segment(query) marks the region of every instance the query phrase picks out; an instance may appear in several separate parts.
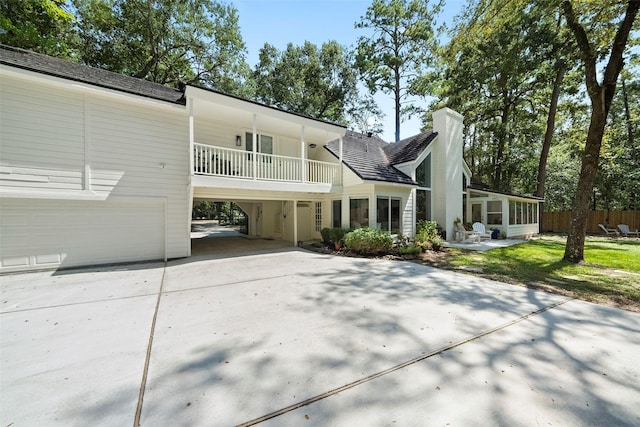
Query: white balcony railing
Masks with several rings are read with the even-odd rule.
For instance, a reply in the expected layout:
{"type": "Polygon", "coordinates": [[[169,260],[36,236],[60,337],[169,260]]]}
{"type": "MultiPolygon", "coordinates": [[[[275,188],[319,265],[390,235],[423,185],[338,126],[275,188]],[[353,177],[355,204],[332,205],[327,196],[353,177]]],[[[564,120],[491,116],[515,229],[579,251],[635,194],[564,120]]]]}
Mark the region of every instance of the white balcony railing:
{"type": "Polygon", "coordinates": [[[231,149],[195,143],[194,148],[194,173],[200,175],[210,175],[236,178],[253,179],[264,180],[289,182],[320,183],[340,185],[341,181],[340,164],[329,163],[293,157],[256,153],[254,162],[253,153],[243,150],[231,149]]]}

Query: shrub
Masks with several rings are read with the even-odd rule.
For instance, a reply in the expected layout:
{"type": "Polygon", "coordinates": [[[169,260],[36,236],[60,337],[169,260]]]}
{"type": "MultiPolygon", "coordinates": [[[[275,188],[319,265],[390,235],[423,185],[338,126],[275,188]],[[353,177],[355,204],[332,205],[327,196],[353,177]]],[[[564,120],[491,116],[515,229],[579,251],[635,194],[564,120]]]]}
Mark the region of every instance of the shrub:
{"type": "Polygon", "coordinates": [[[434,221],[423,221],[418,221],[415,239],[415,243],[426,249],[430,247],[433,239],[438,237],[438,224],[434,221]]]}
{"type": "Polygon", "coordinates": [[[346,232],[346,230],[340,227],[335,227],[331,229],[329,235],[330,243],[341,243],[343,240],[345,236],[346,232]]]}
{"type": "Polygon", "coordinates": [[[431,241],[431,247],[433,251],[437,251],[436,252],[441,250],[444,244],[444,242],[441,238],[436,236],[431,241]]]}
{"type": "Polygon", "coordinates": [[[377,254],[390,251],[393,245],[393,239],[390,233],[387,231],[377,230],[366,227],[357,229],[346,234],[344,238],[345,244],[349,249],[361,254],[377,254]]]}
{"type": "Polygon", "coordinates": [[[331,240],[331,230],[328,228],[322,228],[320,232],[322,238],[322,242],[326,245],[330,245],[332,243],[331,240]]]}
{"type": "Polygon", "coordinates": [[[417,255],[421,253],[422,251],[422,247],[418,245],[411,243],[406,246],[400,247],[397,252],[401,255],[417,255]]]}

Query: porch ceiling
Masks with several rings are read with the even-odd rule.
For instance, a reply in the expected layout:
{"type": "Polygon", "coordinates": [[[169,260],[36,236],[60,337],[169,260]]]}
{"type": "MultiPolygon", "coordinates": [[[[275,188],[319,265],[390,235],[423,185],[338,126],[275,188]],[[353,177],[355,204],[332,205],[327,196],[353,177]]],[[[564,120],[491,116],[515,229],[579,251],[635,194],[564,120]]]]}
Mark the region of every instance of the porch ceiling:
{"type": "Polygon", "coordinates": [[[263,105],[210,91],[189,86],[186,90],[187,99],[193,101],[195,120],[214,120],[219,122],[234,123],[239,128],[251,129],[253,125],[253,116],[256,115],[256,124],[259,132],[277,134],[300,139],[302,125],[304,127],[305,139],[325,143],[345,135],[346,128],[333,124],[301,116],[263,105]]]}

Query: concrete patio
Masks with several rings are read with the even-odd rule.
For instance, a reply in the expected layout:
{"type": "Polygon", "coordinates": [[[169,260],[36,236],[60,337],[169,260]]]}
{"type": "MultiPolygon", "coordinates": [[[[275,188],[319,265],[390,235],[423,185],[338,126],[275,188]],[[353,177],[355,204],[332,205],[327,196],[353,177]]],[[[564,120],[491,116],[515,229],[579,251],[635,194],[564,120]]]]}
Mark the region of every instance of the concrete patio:
{"type": "Polygon", "coordinates": [[[490,425],[636,425],[640,424],[640,315],[541,292],[405,262],[327,256],[292,248],[255,248],[257,254],[207,258],[206,254],[172,262],[2,276],[1,317],[0,426],[138,425],[151,426],[271,425],[275,426],[490,425]]]}

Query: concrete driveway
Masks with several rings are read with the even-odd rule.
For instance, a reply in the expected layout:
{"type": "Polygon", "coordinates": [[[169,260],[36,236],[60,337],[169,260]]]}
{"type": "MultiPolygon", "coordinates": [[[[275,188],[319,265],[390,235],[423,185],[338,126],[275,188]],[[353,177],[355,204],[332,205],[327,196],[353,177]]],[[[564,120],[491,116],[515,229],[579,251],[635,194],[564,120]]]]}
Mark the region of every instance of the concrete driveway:
{"type": "Polygon", "coordinates": [[[595,305],[541,292],[405,262],[334,257],[281,247],[270,253],[209,259],[205,256],[159,264],[2,276],[0,426],[134,426],[219,426],[260,423],[273,426],[562,425],[640,425],[640,314],[595,305]]]}

